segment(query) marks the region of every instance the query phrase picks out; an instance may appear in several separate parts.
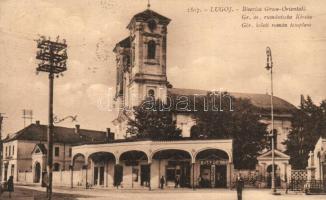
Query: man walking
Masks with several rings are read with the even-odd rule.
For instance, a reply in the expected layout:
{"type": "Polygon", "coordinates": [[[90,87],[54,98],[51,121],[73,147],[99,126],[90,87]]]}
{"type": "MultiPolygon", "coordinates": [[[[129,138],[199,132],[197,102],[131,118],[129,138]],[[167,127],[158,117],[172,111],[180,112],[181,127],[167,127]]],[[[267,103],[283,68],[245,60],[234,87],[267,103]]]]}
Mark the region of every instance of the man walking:
{"type": "Polygon", "coordinates": [[[244,186],[244,182],[241,176],[239,174],[236,180],[236,184],[237,194],[238,200],[242,200],[242,191],[244,186]]]}
{"type": "Polygon", "coordinates": [[[13,176],[10,176],[8,181],[7,184],[7,189],[9,193],[9,198],[11,198],[11,193],[14,192],[14,187],[13,176]]]}
{"type": "Polygon", "coordinates": [[[165,180],[164,176],[162,176],[160,180],[160,189],[163,189],[164,188],[165,180]]]}
{"type": "Polygon", "coordinates": [[[180,181],[179,176],[176,176],[175,179],[175,188],[178,188],[180,183],[180,181]]]}

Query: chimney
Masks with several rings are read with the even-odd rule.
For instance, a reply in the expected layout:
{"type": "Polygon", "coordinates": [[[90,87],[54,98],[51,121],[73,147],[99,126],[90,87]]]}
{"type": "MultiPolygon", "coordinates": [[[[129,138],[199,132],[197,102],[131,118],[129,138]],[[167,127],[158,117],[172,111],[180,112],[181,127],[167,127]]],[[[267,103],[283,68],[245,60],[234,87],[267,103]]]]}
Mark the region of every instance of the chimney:
{"type": "Polygon", "coordinates": [[[40,121],[38,120],[36,120],[35,124],[38,125],[40,125],[40,121]]]}
{"type": "Polygon", "coordinates": [[[78,134],[80,133],[80,126],[81,125],[77,124],[75,126],[75,133],[78,134]]]}
{"type": "Polygon", "coordinates": [[[110,128],[107,128],[106,133],[106,139],[108,142],[114,140],[114,133],[111,132],[110,128]]]}

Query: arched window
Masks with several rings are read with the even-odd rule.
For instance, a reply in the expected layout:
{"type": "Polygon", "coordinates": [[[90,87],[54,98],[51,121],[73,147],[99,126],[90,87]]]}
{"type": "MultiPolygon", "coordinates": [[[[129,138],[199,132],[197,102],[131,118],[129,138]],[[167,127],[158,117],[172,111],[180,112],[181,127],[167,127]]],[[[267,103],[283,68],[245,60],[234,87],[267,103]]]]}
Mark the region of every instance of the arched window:
{"type": "Polygon", "coordinates": [[[148,26],[149,28],[152,32],[156,29],[157,25],[155,20],[151,20],[148,22],[148,26]]]}
{"type": "Polygon", "coordinates": [[[147,57],[149,59],[155,59],[156,49],[156,45],[155,41],[152,40],[148,42],[148,46],[147,57]]]}
{"type": "Polygon", "coordinates": [[[155,100],[155,91],[153,89],[149,89],[151,90],[148,90],[148,97],[154,98],[155,100]]]}
{"type": "Polygon", "coordinates": [[[58,163],[54,163],[53,166],[53,171],[59,171],[60,169],[60,164],[58,163]]]}

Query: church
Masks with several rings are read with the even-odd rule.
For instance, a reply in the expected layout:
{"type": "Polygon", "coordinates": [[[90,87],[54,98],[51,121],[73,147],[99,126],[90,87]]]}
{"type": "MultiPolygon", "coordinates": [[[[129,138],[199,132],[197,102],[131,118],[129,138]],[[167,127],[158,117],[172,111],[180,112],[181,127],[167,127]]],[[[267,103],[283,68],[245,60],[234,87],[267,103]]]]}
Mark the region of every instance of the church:
{"type": "MultiPolygon", "coordinates": [[[[128,140],[127,127],[128,118],[132,117],[131,108],[138,105],[148,97],[152,97],[165,101],[169,98],[175,99],[179,96],[193,97],[197,95],[204,96],[209,91],[193,89],[176,88],[168,81],[167,72],[167,45],[168,25],[172,20],[148,8],[144,11],[133,16],[127,26],[129,35],[116,44],[113,50],[116,57],[116,92],[115,99],[120,109],[119,114],[113,122],[114,126],[115,140],[109,143],[95,144],[77,146],[73,148],[72,171],[77,169],[83,171],[83,176],[80,176],[80,181],[73,177],[75,172],[72,172],[71,186],[87,182],[94,186],[103,187],[110,187],[117,185],[116,180],[124,187],[130,187],[134,188],[145,187],[158,188],[161,176],[165,178],[167,186],[174,186],[176,178],[180,181],[180,187],[207,187],[211,188],[220,187],[230,187],[237,171],[233,168],[233,161],[232,140],[214,140],[192,139],[192,127],[197,124],[192,117],[192,113],[178,112],[173,116],[176,121],[177,127],[182,130],[182,140],[174,141],[134,141],[128,140]],[[76,168],[78,162],[84,164],[76,168]]],[[[289,156],[283,153],[285,149],[282,143],[286,138],[291,126],[291,112],[297,108],[281,98],[275,97],[274,102],[275,119],[274,126],[277,132],[276,148],[275,152],[277,168],[276,172],[281,181],[285,183],[290,173],[289,156]]],[[[269,130],[271,125],[270,114],[270,95],[266,94],[234,93],[229,93],[236,98],[249,99],[252,104],[262,110],[259,114],[261,121],[267,124],[269,130]]],[[[271,152],[264,152],[258,159],[257,172],[266,177],[271,175],[271,152]]]]}

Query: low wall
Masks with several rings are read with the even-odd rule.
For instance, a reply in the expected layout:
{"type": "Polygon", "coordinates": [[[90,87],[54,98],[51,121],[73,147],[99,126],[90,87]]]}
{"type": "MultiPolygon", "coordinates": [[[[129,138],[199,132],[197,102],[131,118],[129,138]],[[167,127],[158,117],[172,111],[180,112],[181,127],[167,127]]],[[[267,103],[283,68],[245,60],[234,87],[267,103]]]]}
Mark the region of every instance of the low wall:
{"type": "Polygon", "coordinates": [[[33,176],[32,172],[18,172],[18,179],[17,181],[21,183],[33,183],[33,176]]]}
{"type": "Polygon", "coordinates": [[[70,186],[71,174],[71,172],[69,171],[55,171],[57,172],[53,172],[53,185],[56,186],[70,186]]]}
{"type": "MultiPolygon", "coordinates": [[[[69,171],[56,171],[54,172],[53,173],[53,185],[56,186],[66,186],[70,187],[71,185],[71,172],[69,171]]],[[[18,175],[18,182],[24,184],[32,184],[33,182],[33,173],[31,172],[19,172],[18,175]]],[[[74,187],[79,186],[85,186],[84,179],[85,174],[84,174],[82,170],[78,171],[74,171],[73,175],[74,187]]]]}
{"type": "MultiPolygon", "coordinates": [[[[65,186],[70,187],[71,185],[71,171],[60,171],[56,172],[53,172],[53,185],[58,186],[65,186]]],[[[76,187],[81,186],[85,186],[85,184],[83,180],[84,180],[85,175],[86,177],[85,172],[81,171],[83,170],[73,171],[73,186],[76,187]]]]}

